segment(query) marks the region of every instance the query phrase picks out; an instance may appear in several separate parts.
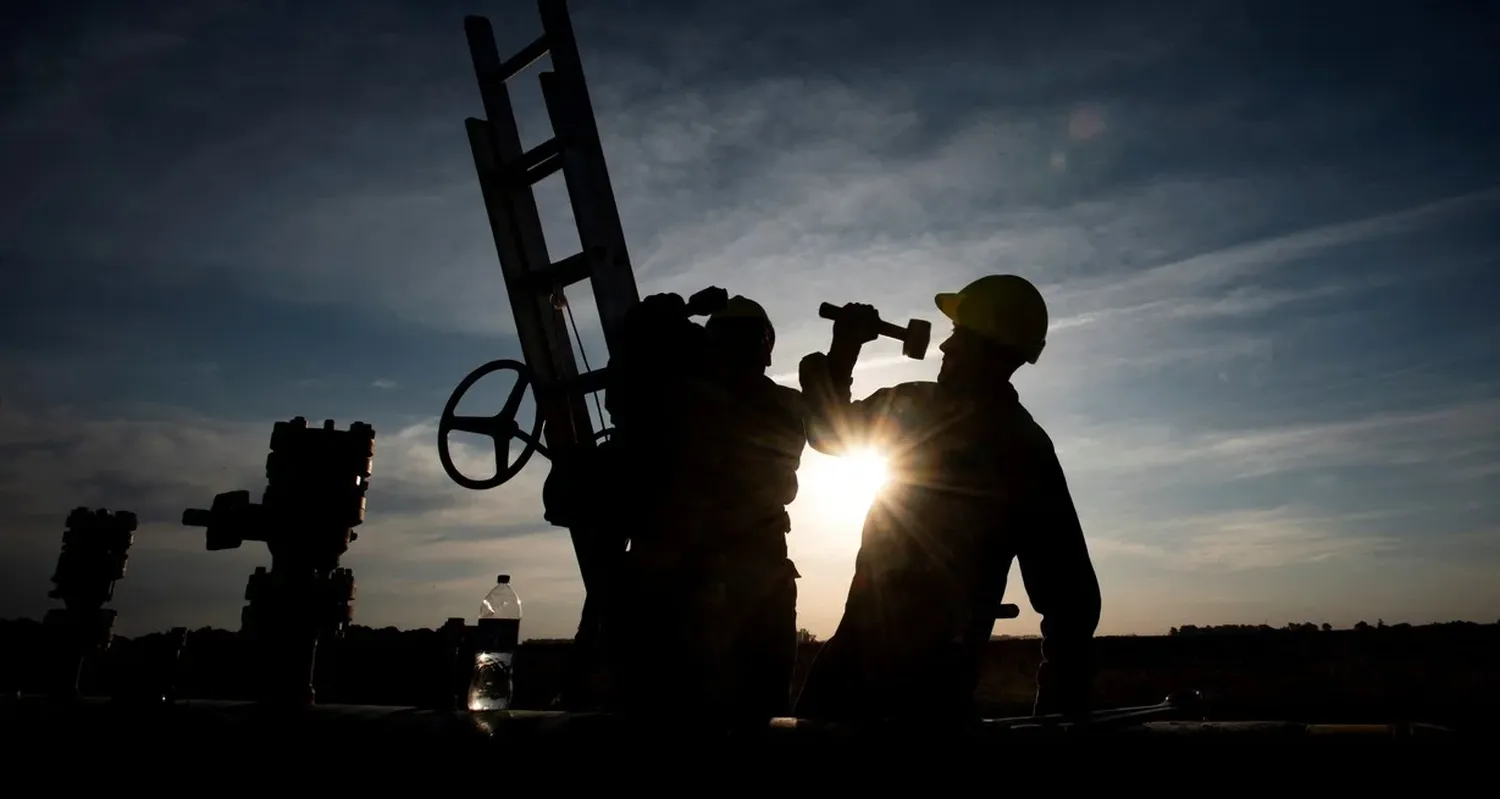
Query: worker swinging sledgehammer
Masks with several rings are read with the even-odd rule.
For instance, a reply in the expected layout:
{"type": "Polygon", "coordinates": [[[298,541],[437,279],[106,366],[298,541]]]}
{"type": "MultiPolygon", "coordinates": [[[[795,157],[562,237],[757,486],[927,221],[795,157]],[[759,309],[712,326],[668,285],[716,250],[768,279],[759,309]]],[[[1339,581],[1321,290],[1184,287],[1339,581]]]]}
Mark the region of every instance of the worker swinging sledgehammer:
{"type": "Polygon", "coordinates": [[[1049,437],[1020,404],[1009,378],[1022,364],[1036,363],[1045,343],[1048,313],[1042,296],[1028,280],[1008,274],[979,278],[959,292],[936,295],[936,305],[954,324],[936,382],[912,382],[881,389],[862,401],[851,402],[852,371],[862,345],[880,334],[879,316],[867,305],[850,304],[837,314],[829,353],[810,353],[800,364],[801,385],[809,407],[809,444],[833,456],[856,447],[875,447],[888,456],[892,477],[868,513],[842,621],[814,662],[795,709],[800,718],[831,720],[921,719],[960,722],[973,717],[980,662],[1002,599],[1012,560],[1018,560],[1031,605],[1041,616],[1044,661],[1038,676],[1036,713],[1083,713],[1087,707],[1091,676],[1090,647],[1101,609],[1099,587],[1063,472],[1049,437]]]}

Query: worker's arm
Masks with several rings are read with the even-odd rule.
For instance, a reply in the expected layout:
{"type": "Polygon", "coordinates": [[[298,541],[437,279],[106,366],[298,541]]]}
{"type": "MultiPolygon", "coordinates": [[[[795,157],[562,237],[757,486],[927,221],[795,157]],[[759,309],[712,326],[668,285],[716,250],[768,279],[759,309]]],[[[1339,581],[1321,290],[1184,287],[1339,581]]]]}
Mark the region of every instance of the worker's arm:
{"type": "Polygon", "coordinates": [[[883,442],[878,434],[887,428],[878,423],[889,410],[899,387],[881,388],[863,400],[851,400],[852,378],[845,374],[830,374],[829,363],[833,356],[814,352],[804,358],[799,370],[804,396],[806,442],[821,453],[835,456],[863,448],[881,449],[883,442]]]}
{"type": "Polygon", "coordinates": [[[813,353],[803,358],[799,366],[799,377],[806,410],[807,441],[814,449],[833,456],[868,443],[873,407],[883,399],[881,392],[861,402],[851,401],[853,370],[863,344],[878,337],[878,315],[871,306],[850,305],[834,324],[833,337],[828,353],[813,353]]]}
{"type": "Polygon", "coordinates": [[[646,296],[628,310],[622,324],[627,344],[647,344],[649,340],[655,338],[664,331],[670,333],[681,328],[682,324],[692,317],[714,313],[727,302],[727,291],[719,287],[710,287],[697,292],[685,301],[678,293],[660,293],[646,296]]]}
{"type": "Polygon", "coordinates": [[[609,369],[611,383],[619,383],[641,362],[648,360],[670,332],[688,319],[687,305],[681,297],[673,292],[647,296],[629,308],[622,319],[620,330],[619,345],[611,355],[609,369]]]}
{"type": "Polygon", "coordinates": [[[805,356],[799,364],[799,379],[804,399],[806,436],[808,444],[818,451],[826,454],[837,455],[842,448],[840,438],[834,431],[848,432],[849,418],[852,414],[851,399],[852,375],[843,380],[832,374],[829,355],[817,352],[805,356]]]}
{"type": "Polygon", "coordinates": [[[798,390],[789,387],[771,384],[778,401],[776,423],[770,442],[772,450],[780,461],[781,468],[773,471],[783,476],[784,482],[774,487],[779,491],[782,505],[790,505],[796,498],[799,489],[796,475],[807,440],[806,423],[807,414],[805,398],[798,390]]]}
{"type": "Polygon", "coordinates": [[[680,295],[673,293],[661,293],[644,297],[627,311],[621,327],[629,333],[638,333],[690,317],[687,304],[680,295]]]}
{"type": "Polygon", "coordinates": [[[1049,441],[1039,454],[1035,486],[1036,514],[1029,519],[1032,529],[1024,535],[1017,554],[1023,582],[1034,610],[1041,616],[1042,651],[1043,659],[1037,678],[1036,714],[1080,714],[1088,711],[1093,673],[1092,641],[1101,614],[1101,597],[1096,572],[1061,468],[1049,441]]]}
{"type": "Polygon", "coordinates": [[[686,301],[677,293],[659,293],[644,297],[627,311],[622,322],[619,344],[609,359],[605,404],[612,417],[631,418],[629,393],[642,381],[649,384],[660,380],[664,371],[679,373],[694,371],[701,366],[702,328],[691,320],[692,316],[710,312],[720,305],[726,290],[714,286],[696,293],[686,301]]]}

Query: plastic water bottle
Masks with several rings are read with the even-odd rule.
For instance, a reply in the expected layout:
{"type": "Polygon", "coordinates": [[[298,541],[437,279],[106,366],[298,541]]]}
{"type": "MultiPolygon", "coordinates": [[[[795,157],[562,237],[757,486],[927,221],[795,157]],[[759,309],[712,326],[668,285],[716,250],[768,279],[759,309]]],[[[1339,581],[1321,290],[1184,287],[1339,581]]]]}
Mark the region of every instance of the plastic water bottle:
{"type": "Polygon", "coordinates": [[[467,703],[470,711],[504,710],[510,708],[513,698],[512,668],[519,641],[519,626],[521,618],[521,603],[510,583],[510,575],[502,574],[497,577],[497,584],[484,598],[478,618],[474,668],[467,703]]]}

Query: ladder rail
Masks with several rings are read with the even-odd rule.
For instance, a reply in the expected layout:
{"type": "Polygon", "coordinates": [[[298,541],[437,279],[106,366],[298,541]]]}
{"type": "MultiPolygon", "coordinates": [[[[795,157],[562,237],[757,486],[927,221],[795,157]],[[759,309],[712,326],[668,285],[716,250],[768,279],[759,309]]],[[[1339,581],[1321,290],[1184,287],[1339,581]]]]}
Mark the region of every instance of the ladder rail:
{"type": "Polygon", "coordinates": [[[607,350],[614,352],[624,316],[640,297],[629,255],[584,70],[565,0],[539,0],[538,5],[553,70],[540,77],[555,136],[566,144],[562,149],[563,170],[580,241],[587,254],[595,247],[604,247],[602,262],[595,263],[591,282],[607,350]]]}

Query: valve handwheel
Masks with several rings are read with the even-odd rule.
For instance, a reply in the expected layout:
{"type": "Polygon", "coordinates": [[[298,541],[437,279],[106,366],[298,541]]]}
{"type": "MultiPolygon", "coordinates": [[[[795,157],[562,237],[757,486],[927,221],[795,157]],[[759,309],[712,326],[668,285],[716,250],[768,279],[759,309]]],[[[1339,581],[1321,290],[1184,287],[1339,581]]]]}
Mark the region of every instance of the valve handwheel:
{"type": "Polygon", "coordinates": [[[454,390],[443,410],[438,427],[439,459],[446,474],[458,485],[473,490],[482,490],[496,487],[513,478],[521,471],[535,452],[547,454],[540,439],[544,419],[539,407],[529,435],[520,428],[517,417],[522,399],[532,384],[531,372],[524,363],[510,359],[501,359],[484,364],[467,375],[454,390]],[[486,436],[493,440],[495,448],[496,474],[485,480],[475,480],[460,473],[453,464],[449,449],[448,435],[454,430],[486,436]],[[458,402],[478,380],[495,372],[507,370],[517,372],[517,380],[500,411],[492,416],[459,416],[454,413],[458,402]],[[509,463],[509,444],[512,439],[519,439],[525,446],[513,463],[509,463]]]}

